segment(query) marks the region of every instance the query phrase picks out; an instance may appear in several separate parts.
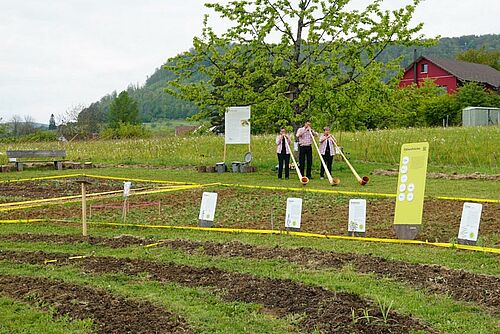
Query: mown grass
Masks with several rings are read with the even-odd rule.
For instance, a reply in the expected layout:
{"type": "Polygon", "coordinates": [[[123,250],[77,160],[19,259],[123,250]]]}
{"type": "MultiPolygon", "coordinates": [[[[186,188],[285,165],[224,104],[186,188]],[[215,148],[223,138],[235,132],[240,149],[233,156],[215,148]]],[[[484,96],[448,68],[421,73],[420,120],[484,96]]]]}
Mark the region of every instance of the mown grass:
{"type": "Polygon", "coordinates": [[[67,317],[53,318],[53,314],[50,309],[46,311],[40,310],[18,301],[13,300],[5,297],[0,297],[0,334],[37,334],[41,333],[48,334],[78,334],[91,333],[93,325],[91,319],[70,321],[67,317]]]}
{"type": "MultiPolygon", "coordinates": [[[[179,251],[175,251],[164,248],[156,248],[145,250],[140,247],[133,247],[125,249],[112,249],[81,244],[71,245],[52,245],[37,243],[31,244],[9,243],[2,243],[2,248],[6,249],[32,251],[40,250],[73,254],[88,254],[92,253],[98,256],[112,256],[120,258],[134,258],[151,259],[155,261],[170,262],[199,267],[216,267],[224,270],[255,275],[259,277],[266,277],[274,279],[286,279],[311,285],[324,287],[334,291],[345,291],[361,295],[374,301],[384,301],[388,304],[392,302],[395,310],[412,315],[425,321],[438,330],[448,333],[494,333],[499,322],[498,318],[484,311],[479,307],[456,301],[444,295],[433,295],[387,279],[380,279],[371,275],[358,274],[349,268],[341,270],[311,270],[279,260],[253,260],[238,258],[228,258],[204,256],[202,252],[195,255],[188,255],[179,251]]],[[[96,280],[102,284],[107,284],[122,291],[139,292],[157,298],[157,290],[148,287],[139,289],[133,284],[129,287],[131,279],[127,277],[125,281],[113,279],[104,283],[101,277],[96,280]]],[[[63,274],[74,279],[75,275],[70,268],[56,268],[48,267],[44,271],[31,266],[22,265],[13,267],[32,271],[24,274],[37,275],[58,275],[63,274]]],[[[13,265],[6,263],[0,265],[1,271],[11,273],[13,265]]],[[[177,297],[170,307],[174,307],[178,304],[177,297]]],[[[280,332],[274,331],[263,331],[267,333],[280,332]]],[[[187,318],[194,316],[189,312],[187,318]]],[[[91,284],[96,284],[93,279],[91,284]]]]}
{"type": "MultiPolygon", "coordinates": [[[[442,166],[447,166],[454,170],[496,172],[499,168],[496,144],[500,141],[500,126],[490,126],[488,127],[453,128],[425,128],[336,133],[337,138],[353,162],[378,162],[390,167],[397,165],[399,161],[400,148],[403,143],[427,141],[430,143],[430,169],[442,169],[442,166]]],[[[142,164],[180,166],[212,165],[222,160],[224,138],[219,136],[179,137],[168,137],[131,140],[98,140],[81,142],[77,141],[66,143],[53,142],[39,143],[0,144],[0,152],[4,152],[8,149],[67,149],[68,159],[79,161],[90,161],[107,164],[142,164]]],[[[274,135],[252,136],[252,150],[254,157],[254,165],[260,168],[268,169],[276,165],[274,135]]],[[[231,145],[228,150],[227,162],[242,160],[244,153],[249,149],[244,145],[231,145]]],[[[0,155],[0,163],[6,163],[6,155],[0,155]]],[[[319,169],[318,158],[316,162],[319,169]]]]}

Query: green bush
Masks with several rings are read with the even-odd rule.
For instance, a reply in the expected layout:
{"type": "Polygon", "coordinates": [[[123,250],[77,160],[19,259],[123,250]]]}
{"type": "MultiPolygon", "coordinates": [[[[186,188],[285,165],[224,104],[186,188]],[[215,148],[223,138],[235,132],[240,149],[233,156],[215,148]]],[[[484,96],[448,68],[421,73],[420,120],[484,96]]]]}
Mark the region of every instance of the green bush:
{"type": "Polygon", "coordinates": [[[103,139],[115,139],[136,138],[147,138],[151,137],[151,131],[148,130],[142,125],[129,124],[119,123],[118,126],[112,128],[110,127],[104,129],[100,134],[103,139]]]}
{"type": "Polygon", "coordinates": [[[0,141],[6,143],[13,143],[34,142],[48,142],[57,141],[57,134],[55,131],[47,130],[37,130],[36,132],[19,137],[6,137],[1,139],[0,141]]]}

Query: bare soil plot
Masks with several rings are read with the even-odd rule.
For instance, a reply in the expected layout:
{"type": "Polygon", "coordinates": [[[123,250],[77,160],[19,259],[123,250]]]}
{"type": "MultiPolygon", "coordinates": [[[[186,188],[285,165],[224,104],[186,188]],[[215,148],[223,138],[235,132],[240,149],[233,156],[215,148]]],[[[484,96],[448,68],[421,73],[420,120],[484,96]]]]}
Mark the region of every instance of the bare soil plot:
{"type": "Polygon", "coordinates": [[[164,309],[149,302],[127,299],[113,295],[105,290],[72,284],[57,280],[42,278],[19,276],[8,276],[0,275],[0,294],[20,300],[37,306],[42,305],[54,307],[58,316],[68,315],[72,319],[93,319],[96,326],[96,333],[108,334],[113,333],[139,333],[143,334],[160,333],[193,333],[185,321],[178,316],[164,309]]]}
{"type": "MultiPolygon", "coordinates": [[[[80,178],[63,178],[52,180],[41,180],[17,182],[4,182],[0,183],[0,202],[4,203],[9,202],[8,197],[15,198],[17,202],[20,200],[43,199],[70,196],[81,195],[81,186],[74,181],[80,178]]],[[[89,179],[92,183],[87,186],[87,193],[96,193],[112,191],[118,191],[123,189],[123,181],[99,179],[89,179]]],[[[142,188],[144,187],[153,188],[154,184],[142,183],[134,183],[134,188],[142,188]]]]}
{"type": "Polygon", "coordinates": [[[260,304],[272,314],[278,317],[286,317],[292,314],[301,314],[305,315],[298,323],[301,331],[310,332],[316,330],[329,333],[368,333],[372,334],[393,333],[409,333],[416,330],[422,330],[428,334],[437,332],[414,318],[391,311],[384,317],[381,308],[366,300],[356,295],[342,292],[333,292],[320,287],[314,287],[287,280],[260,278],[252,275],[230,272],[214,268],[201,268],[171,263],[163,263],[134,259],[121,259],[110,257],[94,257],[72,260],[68,260],[67,255],[38,252],[1,252],[2,258],[14,262],[43,264],[46,259],[57,259],[56,265],[64,265],[71,264],[79,267],[85,272],[98,274],[109,273],[122,273],[135,276],[147,272],[147,279],[163,282],[174,282],[192,287],[205,287],[214,288],[221,293],[226,300],[260,304]],[[369,313],[369,318],[364,317],[369,313]]]}
{"type": "MultiPolygon", "coordinates": [[[[206,241],[195,241],[182,239],[164,241],[157,247],[167,247],[173,250],[180,250],[192,255],[196,254],[210,256],[233,257],[241,257],[251,259],[284,260],[314,269],[323,268],[331,268],[340,269],[348,265],[352,265],[353,269],[359,273],[374,274],[381,277],[386,277],[409,285],[413,287],[425,289],[433,293],[447,294],[457,300],[477,303],[498,313],[500,309],[500,277],[472,273],[462,270],[450,269],[435,265],[419,264],[385,259],[380,257],[360,254],[328,252],[305,248],[290,249],[278,247],[267,247],[250,245],[239,242],[221,243],[206,241]]],[[[0,235],[0,240],[28,242],[42,242],[62,244],[67,243],[87,243],[115,248],[146,245],[155,241],[131,236],[122,236],[114,238],[98,237],[91,237],[87,239],[81,236],[68,235],[12,234],[10,235],[0,235]]],[[[9,252],[4,253],[0,252],[0,259],[9,259],[9,252]]],[[[33,264],[37,263],[38,256],[34,257],[33,264]]]]}

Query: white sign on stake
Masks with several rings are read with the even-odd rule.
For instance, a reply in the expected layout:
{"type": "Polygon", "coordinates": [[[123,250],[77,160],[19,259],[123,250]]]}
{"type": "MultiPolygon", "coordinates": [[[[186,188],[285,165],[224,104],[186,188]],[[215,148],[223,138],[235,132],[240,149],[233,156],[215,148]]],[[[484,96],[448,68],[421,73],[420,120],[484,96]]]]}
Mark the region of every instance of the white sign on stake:
{"type": "Polygon", "coordinates": [[[214,221],[218,193],[204,192],[202,196],[201,206],[200,209],[199,218],[200,220],[209,221],[214,221]]]}
{"type": "Polygon", "coordinates": [[[463,208],[458,238],[464,240],[476,242],[478,238],[479,229],[480,223],[480,219],[482,211],[482,204],[476,203],[471,203],[465,202],[463,208]]]}
{"type": "Polygon", "coordinates": [[[128,198],[130,194],[130,190],[131,188],[132,182],[127,182],[129,181],[125,182],[124,183],[123,197],[125,198],[128,198]]]}
{"type": "Polygon", "coordinates": [[[361,233],[366,233],[366,200],[362,199],[351,199],[349,202],[349,209],[348,228],[348,232],[361,233]]]}
{"type": "Polygon", "coordinates": [[[231,107],[227,108],[225,115],[225,144],[250,144],[250,125],[251,109],[249,105],[244,107],[231,107]]]}
{"type": "Polygon", "coordinates": [[[288,198],[287,201],[285,225],[286,228],[300,229],[301,223],[302,202],[302,198],[288,198]]]}

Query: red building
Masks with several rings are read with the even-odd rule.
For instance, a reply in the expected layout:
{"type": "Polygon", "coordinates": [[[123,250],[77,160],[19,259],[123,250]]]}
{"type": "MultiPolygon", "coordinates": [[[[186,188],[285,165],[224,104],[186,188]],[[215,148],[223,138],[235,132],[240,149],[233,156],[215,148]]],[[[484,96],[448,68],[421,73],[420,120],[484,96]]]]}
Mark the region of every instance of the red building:
{"type": "Polygon", "coordinates": [[[450,94],[454,93],[460,86],[467,82],[476,82],[482,85],[486,88],[500,93],[500,72],[490,66],[448,59],[421,56],[415,62],[405,69],[404,75],[400,82],[399,86],[404,87],[416,83],[418,85],[427,79],[432,79],[436,85],[442,87],[450,94]]]}

